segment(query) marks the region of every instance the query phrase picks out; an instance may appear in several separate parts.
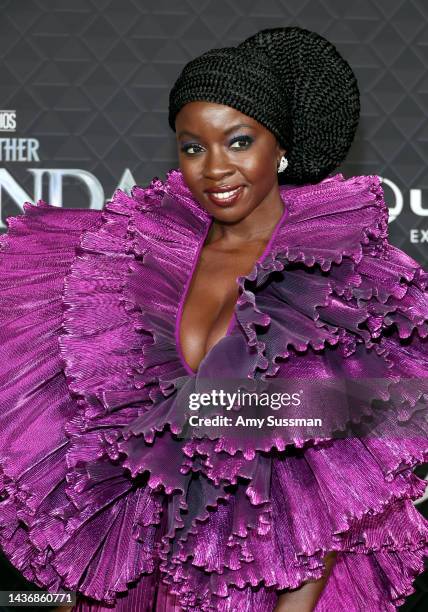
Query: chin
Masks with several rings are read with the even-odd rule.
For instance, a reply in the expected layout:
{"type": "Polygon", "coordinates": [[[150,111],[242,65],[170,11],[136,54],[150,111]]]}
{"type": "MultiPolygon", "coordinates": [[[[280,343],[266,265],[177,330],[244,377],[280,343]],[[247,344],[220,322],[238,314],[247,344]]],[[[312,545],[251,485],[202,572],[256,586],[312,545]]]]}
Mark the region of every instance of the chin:
{"type": "Polygon", "coordinates": [[[213,206],[210,210],[207,210],[213,217],[219,220],[226,221],[238,221],[245,218],[249,214],[251,213],[251,209],[246,208],[248,207],[243,208],[236,205],[237,206],[223,207],[225,208],[216,207],[214,210],[213,206]]]}

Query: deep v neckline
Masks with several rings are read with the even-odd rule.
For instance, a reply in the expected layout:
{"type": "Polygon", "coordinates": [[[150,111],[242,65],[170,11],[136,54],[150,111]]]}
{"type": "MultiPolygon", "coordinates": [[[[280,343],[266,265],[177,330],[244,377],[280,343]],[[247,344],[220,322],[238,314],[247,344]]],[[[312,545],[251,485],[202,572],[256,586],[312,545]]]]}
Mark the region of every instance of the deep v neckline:
{"type": "MultiPolygon", "coordinates": [[[[179,301],[178,312],[177,310],[175,329],[175,344],[178,355],[183,366],[189,375],[196,376],[202,363],[209,355],[214,348],[219,343],[225,338],[231,335],[237,322],[236,311],[239,298],[239,294],[236,300],[226,333],[208,350],[201,360],[197,369],[195,370],[189,365],[183,354],[180,338],[180,331],[184,306],[193,280],[196,269],[199,263],[203,247],[206,239],[214,221],[214,217],[211,217],[199,241],[191,267],[179,301]]],[[[285,198],[281,198],[283,205],[283,211],[281,216],[273,230],[270,238],[261,255],[254,263],[252,269],[254,269],[257,265],[262,263],[269,253],[276,237],[288,212],[284,199],[285,198]]],[[[244,274],[235,279],[236,283],[244,274]]]]}

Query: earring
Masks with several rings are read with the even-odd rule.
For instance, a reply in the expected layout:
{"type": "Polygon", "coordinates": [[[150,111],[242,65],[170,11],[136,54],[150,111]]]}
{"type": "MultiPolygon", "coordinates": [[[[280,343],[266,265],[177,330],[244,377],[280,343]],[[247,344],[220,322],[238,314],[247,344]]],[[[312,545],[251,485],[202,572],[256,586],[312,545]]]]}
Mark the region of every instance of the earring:
{"type": "Polygon", "coordinates": [[[279,173],[283,172],[287,167],[288,166],[288,162],[287,158],[283,155],[280,160],[280,162],[277,171],[279,173]]]}

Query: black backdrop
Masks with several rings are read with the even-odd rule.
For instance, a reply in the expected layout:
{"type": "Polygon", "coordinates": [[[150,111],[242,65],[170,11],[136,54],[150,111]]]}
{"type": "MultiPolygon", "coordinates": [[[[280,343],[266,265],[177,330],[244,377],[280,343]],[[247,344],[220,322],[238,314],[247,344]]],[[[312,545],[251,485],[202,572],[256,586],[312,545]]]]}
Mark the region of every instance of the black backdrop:
{"type": "Polygon", "coordinates": [[[428,177],[426,165],[428,140],[428,5],[426,0],[241,0],[21,0],[0,0],[0,182],[1,232],[5,230],[5,217],[18,213],[24,201],[42,197],[53,204],[71,207],[101,207],[118,185],[146,184],[154,175],[163,178],[167,170],[177,166],[175,139],[167,123],[168,92],[184,63],[209,48],[235,44],[260,28],[296,24],[316,31],[333,41],[355,70],[362,94],[362,117],[349,157],[340,169],[347,175],[368,173],[381,175],[391,215],[390,240],[422,263],[428,263],[428,177]],[[1,111],[15,111],[16,129],[4,132],[1,111]],[[71,173],[59,178],[59,169],[71,173]]]}
{"type": "MultiPolygon", "coordinates": [[[[390,215],[390,240],[424,265],[428,263],[428,68],[428,2],[422,0],[225,0],[0,0],[0,233],[6,230],[6,217],[19,213],[24,201],[42,198],[56,206],[101,208],[117,186],[128,189],[135,183],[145,185],[154,175],[163,179],[167,170],[177,166],[174,136],[167,124],[168,92],[184,63],[209,48],[235,44],[261,28],[292,24],[315,30],[334,42],[356,71],[362,96],[362,115],[356,138],[346,161],[339,170],[345,174],[377,174],[382,177],[390,215]]],[[[2,563],[2,588],[21,588],[25,583],[7,562],[2,563]]],[[[418,580],[418,590],[405,609],[426,610],[428,602],[423,577],[418,580]]],[[[428,516],[428,501],[417,505],[428,516]]]]}

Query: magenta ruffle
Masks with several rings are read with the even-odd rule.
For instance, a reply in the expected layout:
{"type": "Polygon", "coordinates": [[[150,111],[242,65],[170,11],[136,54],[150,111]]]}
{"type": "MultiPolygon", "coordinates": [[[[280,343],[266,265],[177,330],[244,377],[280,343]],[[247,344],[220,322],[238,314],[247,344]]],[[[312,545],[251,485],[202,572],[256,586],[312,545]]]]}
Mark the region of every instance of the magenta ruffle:
{"type": "Polygon", "coordinates": [[[166,610],[274,610],[278,589],[295,588],[306,580],[321,577],[325,551],[339,550],[337,562],[315,610],[394,610],[413,590],[412,583],[428,553],[428,524],[412,503],[425,491],[425,483],[411,471],[428,458],[426,410],[428,359],[428,276],[414,260],[387,242],[387,210],[377,176],[345,178],[339,174],[316,185],[280,187],[285,210],[265,257],[258,261],[249,275],[238,278],[240,293],[235,312],[235,324],[209,352],[195,373],[184,362],[176,336],[182,298],[212,219],[192,197],[179,171],[171,171],[165,182],[155,179],[148,188],[134,187],[130,197],[118,189],[103,211],[57,209],[43,202],[25,206],[25,214],[9,219],[9,233],[1,239],[0,312],[3,324],[0,335],[2,357],[0,459],[1,466],[0,543],[10,560],[27,578],[51,590],[75,589],[85,597],[75,610],[152,610],[154,600],[166,610]],[[341,424],[377,414],[370,401],[383,400],[389,408],[376,422],[375,435],[366,437],[296,439],[287,449],[277,433],[257,440],[179,440],[184,415],[179,403],[203,377],[236,377],[265,380],[303,375],[313,380],[330,375],[376,379],[366,398],[340,414],[341,424]],[[405,424],[407,436],[392,437],[398,423],[405,424]]]}

